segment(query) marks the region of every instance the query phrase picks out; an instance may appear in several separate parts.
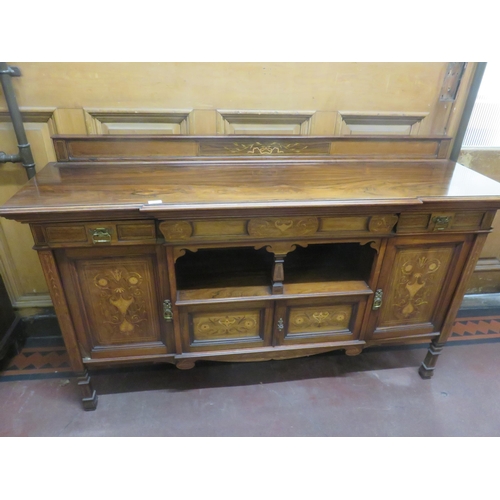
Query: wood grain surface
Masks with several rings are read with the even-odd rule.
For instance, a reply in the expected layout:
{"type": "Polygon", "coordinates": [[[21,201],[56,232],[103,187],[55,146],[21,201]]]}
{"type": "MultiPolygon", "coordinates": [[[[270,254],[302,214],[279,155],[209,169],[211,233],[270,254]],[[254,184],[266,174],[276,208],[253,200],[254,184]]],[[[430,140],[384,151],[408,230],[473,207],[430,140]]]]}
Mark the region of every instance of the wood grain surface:
{"type": "Polygon", "coordinates": [[[128,210],[142,215],[169,213],[185,209],[209,210],[214,209],[285,207],[342,207],[360,205],[407,205],[436,202],[488,201],[498,204],[500,200],[500,184],[458,164],[446,161],[428,162],[347,162],[298,164],[294,163],[228,164],[222,167],[210,164],[179,165],[172,163],[154,165],[136,164],[49,164],[0,209],[0,215],[11,218],[41,220],[44,214],[65,213],[100,212],[106,211],[118,214],[119,210],[128,210]]]}

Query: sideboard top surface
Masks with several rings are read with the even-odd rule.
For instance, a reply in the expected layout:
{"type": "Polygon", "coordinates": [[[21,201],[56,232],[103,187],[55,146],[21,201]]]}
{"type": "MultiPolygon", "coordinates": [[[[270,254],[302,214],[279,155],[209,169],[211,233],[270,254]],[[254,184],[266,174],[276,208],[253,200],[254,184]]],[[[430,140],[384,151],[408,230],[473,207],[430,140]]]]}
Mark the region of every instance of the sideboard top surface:
{"type": "Polygon", "coordinates": [[[399,161],[381,162],[353,161],[293,163],[267,163],[262,161],[254,164],[181,163],[177,162],[153,163],[49,163],[0,209],[0,215],[20,220],[30,215],[42,216],[53,212],[75,213],[112,210],[135,210],[142,213],[177,211],[185,209],[204,209],[312,207],[335,207],[363,205],[413,205],[436,202],[484,202],[500,207],[500,184],[459,164],[441,159],[440,161],[399,161]]]}

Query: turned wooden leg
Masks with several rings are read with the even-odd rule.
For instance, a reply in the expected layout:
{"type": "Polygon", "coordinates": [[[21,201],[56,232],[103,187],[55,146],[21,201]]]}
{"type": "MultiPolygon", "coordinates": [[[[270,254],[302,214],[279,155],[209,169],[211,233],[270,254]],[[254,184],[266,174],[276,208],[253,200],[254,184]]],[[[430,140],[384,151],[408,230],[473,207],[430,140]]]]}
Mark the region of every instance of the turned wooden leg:
{"type": "Polygon", "coordinates": [[[85,371],[84,374],[78,377],[78,385],[82,391],[82,402],[84,410],[88,411],[92,411],[96,409],[98,401],[98,398],[95,390],[93,390],[90,377],[87,371],[85,371]]]}
{"type": "Polygon", "coordinates": [[[428,351],[424,360],[419,369],[419,375],[424,379],[428,379],[432,377],[438,357],[442,350],[445,344],[433,340],[430,345],[428,351]]]}

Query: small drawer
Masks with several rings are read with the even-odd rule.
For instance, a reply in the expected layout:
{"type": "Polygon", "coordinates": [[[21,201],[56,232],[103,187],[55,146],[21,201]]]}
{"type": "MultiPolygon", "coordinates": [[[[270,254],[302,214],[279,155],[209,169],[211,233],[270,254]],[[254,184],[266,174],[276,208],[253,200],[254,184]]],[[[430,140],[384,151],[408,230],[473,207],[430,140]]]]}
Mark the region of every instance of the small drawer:
{"type": "Polygon", "coordinates": [[[257,301],[240,304],[222,304],[202,305],[179,307],[183,352],[207,351],[231,348],[254,347],[270,346],[270,340],[273,305],[271,301],[257,301]]]}
{"type": "Polygon", "coordinates": [[[37,245],[46,245],[53,247],[96,246],[119,245],[153,243],[156,241],[156,233],[154,221],[131,221],[115,222],[103,221],[105,222],[45,224],[41,225],[36,224],[32,225],[32,232],[37,245]]]}
{"type": "Polygon", "coordinates": [[[367,301],[366,297],[349,298],[345,297],[328,297],[330,298],[296,299],[282,301],[277,305],[275,333],[279,345],[284,345],[336,341],[349,341],[358,339],[363,315],[367,301]]]}
{"type": "Polygon", "coordinates": [[[413,213],[401,214],[397,226],[396,233],[440,232],[453,231],[471,231],[484,229],[488,229],[491,222],[488,217],[488,213],[483,211],[463,211],[459,212],[445,212],[423,213],[413,213]]]}

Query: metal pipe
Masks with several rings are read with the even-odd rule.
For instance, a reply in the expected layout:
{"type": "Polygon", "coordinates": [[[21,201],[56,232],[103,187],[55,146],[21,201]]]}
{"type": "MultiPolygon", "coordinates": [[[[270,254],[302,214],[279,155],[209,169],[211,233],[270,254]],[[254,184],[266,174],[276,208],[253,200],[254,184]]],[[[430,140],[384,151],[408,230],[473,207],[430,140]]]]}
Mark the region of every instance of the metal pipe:
{"type": "Polygon", "coordinates": [[[20,72],[8,66],[6,62],[0,62],[0,79],[7,105],[18,143],[19,153],[15,155],[8,155],[0,151],[0,163],[11,162],[15,163],[20,162],[25,167],[27,174],[29,180],[35,175],[35,165],[31,150],[30,144],[28,143],[20,110],[19,109],[11,80],[12,76],[20,76],[20,72]]]}
{"type": "Polygon", "coordinates": [[[487,64],[486,62],[478,62],[473,78],[462,116],[460,122],[455,138],[452,150],[450,154],[450,160],[455,162],[458,161],[462,145],[473,109],[480,86],[487,64]]]}

